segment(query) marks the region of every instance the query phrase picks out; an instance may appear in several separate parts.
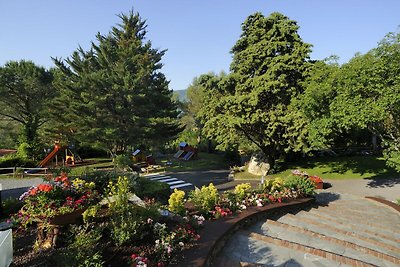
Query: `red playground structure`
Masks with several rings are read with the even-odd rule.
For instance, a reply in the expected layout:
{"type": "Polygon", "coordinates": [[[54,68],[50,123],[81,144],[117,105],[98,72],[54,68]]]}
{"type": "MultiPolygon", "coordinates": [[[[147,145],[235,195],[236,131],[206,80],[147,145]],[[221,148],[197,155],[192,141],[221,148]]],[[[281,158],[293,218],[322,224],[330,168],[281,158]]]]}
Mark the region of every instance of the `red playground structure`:
{"type": "Polygon", "coordinates": [[[55,164],[57,167],[61,162],[63,166],[74,166],[76,162],[77,158],[68,147],[69,146],[62,146],[57,142],[56,142],[53,150],[39,163],[38,167],[42,168],[51,164],[52,163],[54,158],[56,159],[55,164]],[[65,153],[65,155],[61,155],[61,161],[58,160],[58,156],[63,150],[65,153]]]}

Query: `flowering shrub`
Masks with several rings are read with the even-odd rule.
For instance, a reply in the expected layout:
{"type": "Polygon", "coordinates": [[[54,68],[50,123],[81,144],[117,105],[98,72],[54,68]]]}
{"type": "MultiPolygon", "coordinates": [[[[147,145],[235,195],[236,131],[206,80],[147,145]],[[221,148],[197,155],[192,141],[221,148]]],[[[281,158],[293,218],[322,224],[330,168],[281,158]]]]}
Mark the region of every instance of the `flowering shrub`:
{"type": "Polygon", "coordinates": [[[131,256],[132,262],[132,266],[166,266],[173,260],[176,255],[193,242],[199,239],[200,237],[189,223],[179,225],[172,229],[171,229],[164,223],[155,222],[153,225],[153,236],[155,240],[153,245],[145,247],[141,246],[135,248],[134,252],[131,256]]]}
{"type": "Polygon", "coordinates": [[[24,203],[22,207],[15,217],[16,221],[24,228],[33,222],[49,223],[54,216],[70,213],[77,210],[84,209],[99,199],[97,192],[92,189],[95,187],[94,183],[88,183],[78,179],[71,182],[66,176],[60,176],[45,183],[40,184],[37,186],[31,187],[28,191],[22,194],[19,199],[24,203]]]}
{"type": "Polygon", "coordinates": [[[182,215],[184,215],[186,210],[185,211],[184,202],[185,192],[181,190],[175,189],[173,193],[171,194],[169,199],[168,202],[169,204],[168,209],[172,212],[182,215]]]}
{"type": "Polygon", "coordinates": [[[248,183],[243,183],[235,186],[234,193],[236,196],[238,200],[239,200],[243,199],[250,190],[251,189],[251,185],[248,183]]]}
{"type": "Polygon", "coordinates": [[[311,180],[314,184],[315,189],[319,183],[323,183],[323,180],[319,177],[315,175],[311,176],[310,176],[305,172],[303,172],[299,170],[294,170],[290,173],[295,176],[302,177],[302,178],[311,180]]]}
{"type": "Polygon", "coordinates": [[[232,215],[232,211],[228,208],[224,208],[219,206],[215,206],[215,209],[212,211],[211,212],[214,218],[217,219],[231,215],[232,215]]]}
{"type": "Polygon", "coordinates": [[[208,215],[210,211],[214,209],[214,207],[217,203],[219,197],[218,192],[214,185],[211,182],[208,186],[204,186],[203,185],[201,189],[196,188],[195,190],[190,192],[190,199],[195,206],[199,211],[201,213],[204,215],[208,215]]]}

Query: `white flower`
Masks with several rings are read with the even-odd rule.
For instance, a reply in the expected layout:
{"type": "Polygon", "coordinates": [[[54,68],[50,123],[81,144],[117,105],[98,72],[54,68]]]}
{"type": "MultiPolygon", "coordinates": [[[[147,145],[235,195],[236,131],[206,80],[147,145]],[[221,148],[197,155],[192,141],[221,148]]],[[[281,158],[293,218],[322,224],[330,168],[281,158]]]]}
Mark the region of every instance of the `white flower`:
{"type": "Polygon", "coordinates": [[[184,245],[184,243],[183,242],[179,242],[179,245],[183,247],[184,245]]]}

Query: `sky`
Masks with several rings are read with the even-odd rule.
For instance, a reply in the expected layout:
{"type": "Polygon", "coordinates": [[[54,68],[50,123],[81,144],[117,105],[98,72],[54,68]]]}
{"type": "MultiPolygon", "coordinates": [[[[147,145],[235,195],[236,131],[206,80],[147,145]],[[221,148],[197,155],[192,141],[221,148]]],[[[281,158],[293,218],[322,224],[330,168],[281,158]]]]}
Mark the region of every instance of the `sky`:
{"type": "Polygon", "coordinates": [[[151,41],[154,48],[167,51],[162,61],[164,65],[162,71],[170,82],[170,88],[174,90],[186,89],[196,77],[209,72],[228,72],[232,57],[230,50],[241,35],[241,25],[248,16],[258,11],[267,16],[273,12],[279,12],[296,21],[300,27],[299,33],[304,41],[313,45],[312,59],[323,59],[332,55],[340,56],[340,63],[346,63],[357,52],[365,53],[377,46],[387,33],[399,30],[400,20],[400,0],[195,0],[33,0],[0,0],[0,66],[11,60],[31,60],[38,65],[48,68],[54,66],[50,57],[67,58],[80,46],[88,50],[97,33],[106,34],[119,22],[118,14],[127,13],[132,10],[139,13],[142,19],[146,20],[148,27],[147,39],[151,41]]]}

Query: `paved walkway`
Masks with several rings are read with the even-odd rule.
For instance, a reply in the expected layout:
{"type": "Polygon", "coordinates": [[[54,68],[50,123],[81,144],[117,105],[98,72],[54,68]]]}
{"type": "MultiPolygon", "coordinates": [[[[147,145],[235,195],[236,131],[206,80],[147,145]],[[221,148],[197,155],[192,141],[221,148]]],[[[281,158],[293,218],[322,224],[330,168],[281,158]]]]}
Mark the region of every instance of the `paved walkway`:
{"type": "Polygon", "coordinates": [[[277,214],[267,219],[260,221],[245,229],[241,230],[232,236],[218,257],[215,266],[361,266],[400,266],[400,214],[393,209],[379,203],[361,197],[348,194],[337,194],[330,192],[320,192],[317,198],[317,205],[309,210],[296,212],[288,214],[277,214]]]}

